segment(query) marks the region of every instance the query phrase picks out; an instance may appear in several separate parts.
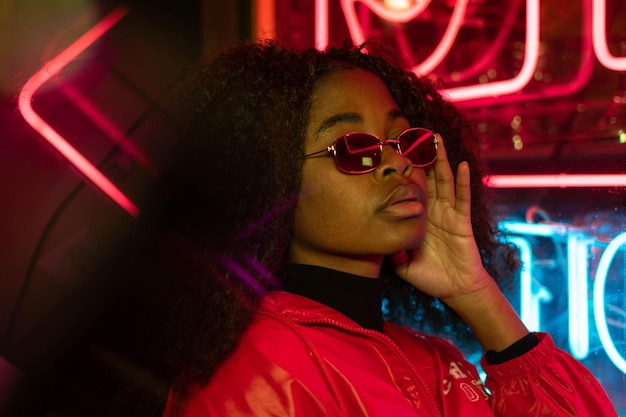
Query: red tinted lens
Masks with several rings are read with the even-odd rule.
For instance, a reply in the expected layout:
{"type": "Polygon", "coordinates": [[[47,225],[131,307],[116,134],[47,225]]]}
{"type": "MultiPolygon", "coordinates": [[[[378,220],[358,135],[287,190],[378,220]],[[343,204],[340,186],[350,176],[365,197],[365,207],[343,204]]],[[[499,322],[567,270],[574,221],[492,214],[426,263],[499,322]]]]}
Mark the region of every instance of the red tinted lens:
{"type": "Polygon", "coordinates": [[[381,155],[380,142],[375,136],[365,133],[348,133],[336,141],[335,146],[335,156],[337,167],[341,170],[348,173],[364,173],[374,170],[379,164],[381,160],[381,155]]]}
{"type": "Polygon", "coordinates": [[[429,130],[422,128],[413,128],[407,130],[401,134],[398,138],[403,155],[412,161],[413,165],[420,167],[427,166],[433,163],[436,159],[436,150],[435,137],[434,133],[429,130]]]}

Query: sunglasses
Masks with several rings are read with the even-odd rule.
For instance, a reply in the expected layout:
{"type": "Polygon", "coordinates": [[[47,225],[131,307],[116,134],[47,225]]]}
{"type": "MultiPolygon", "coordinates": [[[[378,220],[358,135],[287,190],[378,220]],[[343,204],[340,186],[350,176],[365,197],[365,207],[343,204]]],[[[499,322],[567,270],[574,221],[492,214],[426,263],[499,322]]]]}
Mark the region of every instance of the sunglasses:
{"type": "Polygon", "coordinates": [[[438,144],[438,140],[433,132],[424,128],[409,128],[401,133],[395,138],[382,141],[374,135],[368,133],[356,132],[346,134],[337,139],[333,144],[326,149],[308,154],[303,157],[306,158],[326,152],[330,155],[334,156],[337,168],[341,171],[348,174],[361,174],[373,171],[381,163],[383,146],[389,144],[399,154],[409,159],[414,167],[427,167],[435,162],[438,144]]]}

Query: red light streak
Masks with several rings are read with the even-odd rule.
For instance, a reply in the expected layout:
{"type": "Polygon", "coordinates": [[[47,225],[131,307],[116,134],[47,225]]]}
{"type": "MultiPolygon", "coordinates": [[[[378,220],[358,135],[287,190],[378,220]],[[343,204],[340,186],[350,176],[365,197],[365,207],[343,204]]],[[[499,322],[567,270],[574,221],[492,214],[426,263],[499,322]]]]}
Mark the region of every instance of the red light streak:
{"type": "Polygon", "coordinates": [[[495,188],[557,188],[580,187],[626,187],[626,174],[556,174],[552,175],[494,175],[486,177],[483,180],[486,185],[495,188]]]}
{"type": "Polygon", "coordinates": [[[617,57],[611,54],[608,48],[606,36],[606,0],[592,0],[592,16],[592,38],[594,51],[600,63],[609,69],[616,71],[626,71],[626,57],[617,57]]]}
{"type": "Polygon", "coordinates": [[[126,196],[99,170],[69,143],[42,118],[36,113],[32,106],[32,100],[35,93],[40,87],[55,76],[81,53],[102,36],[126,14],[127,10],[123,8],[117,8],[110,13],[58,55],[49,61],[27,81],[21,90],[18,99],[18,105],[20,112],[25,120],[30,125],[90,181],[133,217],[137,217],[139,213],[138,207],[126,196]]]}

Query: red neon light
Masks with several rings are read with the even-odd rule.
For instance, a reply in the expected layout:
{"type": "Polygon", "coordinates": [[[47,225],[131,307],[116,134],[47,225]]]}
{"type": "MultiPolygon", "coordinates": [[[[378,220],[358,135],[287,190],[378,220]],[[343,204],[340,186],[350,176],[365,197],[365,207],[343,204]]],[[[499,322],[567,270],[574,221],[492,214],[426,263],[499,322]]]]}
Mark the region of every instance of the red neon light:
{"type": "Polygon", "coordinates": [[[276,13],[274,0],[266,0],[262,1],[258,1],[254,3],[256,7],[255,19],[256,27],[256,33],[257,39],[274,39],[276,36],[276,13]]]}
{"type": "Polygon", "coordinates": [[[329,21],[328,0],[316,0],[315,7],[315,47],[319,50],[324,50],[328,46],[329,38],[329,21]]]}
{"type": "Polygon", "coordinates": [[[460,28],[464,20],[464,17],[468,0],[457,0],[447,28],[441,40],[433,52],[423,62],[412,68],[412,71],[418,74],[428,74],[434,70],[443,60],[450,50],[458,34],[460,28]]]}
{"type": "MultiPolygon", "coordinates": [[[[516,21],[518,13],[522,0],[514,0],[508,3],[508,10],[505,17],[502,21],[497,34],[491,44],[486,50],[482,51],[479,58],[467,68],[455,71],[454,76],[454,81],[459,82],[466,80],[477,75],[487,67],[495,60],[496,56],[502,49],[506,41],[512,30],[512,28],[516,21]]],[[[450,73],[445,79],[452,79],[450,73]]]]}
{"type": "Polygon", "coordinates": [[[464,108],[473,108],[495,104],[500,105],[510,103],[516,103],[527,101],[544,100],[550,98],[569,95],[573,94],[581,90],[589,81],[593,73],[595,66],[591,42],[591,20],[592,22],[591,0],[582,0],[582,16],[581,59],[576,75],[573,79],[564,83],[551,85],[543,87],[540,91],[520,94],[515,94],[494,98],[486,98],[467,101],[459,104],[464,108]]]}
{"type": "Polygon", "coordinates": [[[69,84],[63,84],[60,89],[68,99],[101,130],[127,154],[129,155],[141,166],[152,173],[156,173],[157,170],[144,154],[133,144],[119,128],[88,99],[77,90],[69,84]]]}
{"type": "Polygon", "coordinates": [[[593,47],[599,62],[607,68],[616,71],[626,71],[626,57],[619,57],[612,55],[608,48],[606,36],[606,0],[593,0],[592,3],[593,12],[592,25],[592,31],[593,47]]]}
{"type": "Polygon", "coordinates": [[[32,100],[35,93],[40,87],[56,75],[82,52],[102,36],[126,14],[127,10],[123,8],[117,8],[110,13],[58,55],[49,61],[25,83],[20,92],[18,99],[18,106],[23,118],[77,169],[88,179],[127,212],[135,218],[139,215],[139,208],[115,186],[110,180],[37,114],[32,107],[32,100]]]}
{"type": "Polygon", "coordinates": [[[595,175],[589,174],[556,174],[554,175],[499,175],[487,176],[483,180],[486,185],[495,188],[557,188],[580,187],[626,187],[626,174],[599,174],[595,175]]]}
{"type": "MultiPolygon", "coordinates": [[[[526,28],[524,61],[518,74],[509,80],[497,81],[490,83],[444,89],[440,92],[451,101],[463,101],[515,93],[524,88],[533,78],[539,55],[539,27],[540,23],[539,0],[526,0],[526,28]]],[[[354,43],[361,44],[365,39],[355,8],[355,3],[359,1],[365,4],[378,16],[389,21],[399,23],[406,22],[418,15],[428,6],[430,0],[416,3],[406,10],[391,10],[374,0],[342,0],[341,5],[348,28],[354,43]]],[[[424,74],[433,69],[443,60],[451,45],[462,22],[467,0],[460,0],[456,4],[451,21],[442,40],[428,59],[413,69],[420,74],[424,74]]],[[[328,39],[328,26],[321,23],[315,25],[320,39],[328,39]]],[[[327,0],[316,0],[316,11],[320,10],[327,0]]],[[[317,11],[315,19],[321,19],[317,11]]],[[[325,22],[329,17],[325,16],[325,22]]]]}
{"type": "MultiPolygon", "coordinates": [[[[388,21],[396,23],[405,23],[416,17],[429,5],[431,0],[426,0],[414,3],[412,6],[404,10],[393,10],[386,7],[378,1],[374,0],[342,0],[341,5],[352,40],[357,45],[362,43],[366,40],[361,27],[356,11],[355,3],[359,2],[363,3],[378,16],[388,21]]],[[[316,9],[321,6],[328,0],[316,0],[316,9]]],[[[328,38],[327,34],[324,38],[328,38]]]]}
{"type": "Polygon", "coordinates": [[[494,97],[517,92],[524,88],[534,76],[539,54],[539,29],[540,23],[539,4],[539,0],[526,0],[526,22],[525,53],[522,67],[517,75],[509,80],[499,81],[483,84],[445,89],[440,90],[441,94],[445,96],[451,101],[462,101],[488,97],[494,97]]]}

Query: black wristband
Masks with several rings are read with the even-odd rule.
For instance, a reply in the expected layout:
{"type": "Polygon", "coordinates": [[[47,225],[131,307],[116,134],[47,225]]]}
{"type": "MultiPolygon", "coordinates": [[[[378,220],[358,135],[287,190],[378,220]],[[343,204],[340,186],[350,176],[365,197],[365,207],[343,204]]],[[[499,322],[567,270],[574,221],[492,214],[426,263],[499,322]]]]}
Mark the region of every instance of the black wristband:
{"type": "Polygon", "coordinates": [[[533,331],[527,335],[502,351],[498,352],[492,350],[486,351],[485,358],[487,364],[492,365],[501,364],[509,360],[513,359],[526,353],[538,345],[539,341],[537,336],[533,331]]]}

